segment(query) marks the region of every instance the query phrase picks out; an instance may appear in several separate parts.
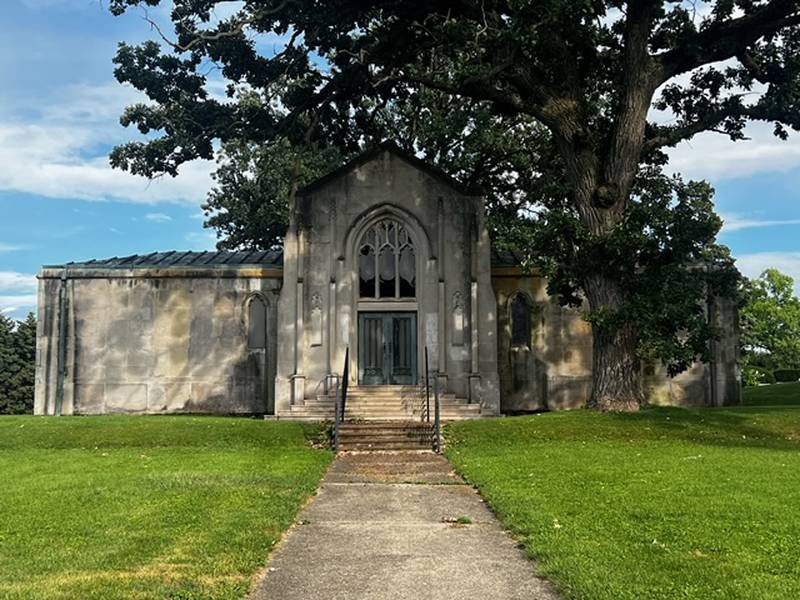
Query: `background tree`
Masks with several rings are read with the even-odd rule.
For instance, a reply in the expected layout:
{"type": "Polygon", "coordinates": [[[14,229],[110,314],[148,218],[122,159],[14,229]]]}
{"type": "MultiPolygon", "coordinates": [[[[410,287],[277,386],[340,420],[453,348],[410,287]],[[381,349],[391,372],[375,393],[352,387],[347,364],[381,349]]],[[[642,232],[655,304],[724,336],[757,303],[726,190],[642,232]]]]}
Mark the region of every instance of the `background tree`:
{"type": "MultiPolygon", "coordinates": [[[[548,132],[530,120],[498,117],[484,104],[424,90],[401,105],[392,103],[373,108],[367,121],[352,119],[347,128],[368,144],[389,139],[411,154],[418,154],[468,186],[478,186],[487,191],[487,206],[496,243],[516,246],[518,239],[504,232],[513,230],[513,222],[531,215],[546,197],[564,197],[563,171],[554,156],[548,132]]],[[[282,137],[264,142],[238,138],[227,141],[215,157],[219,165],[213,176],[216,183],[203,206],[208,218],[204,225],[216,229],[219,249],[256,248],[264,249],[280,244],[288,222],[288,202],[293,189],[306,184],[342,165],[356,154],[333,146],[296,144],[282,137]]]]}
{"type": "Polygon", "coordinates": [[[213,175],[215,185],[202,207],[207,217],[205,226],[215,229],[219,239],[217,246],[219,250],[246,248],[268,249],[278,245],[285,234],[289,215],[288,200],[294,187],[313,180],[341,164],[343,156],[333,147],[320,152],[292,144],[284,137],[270,143],[255,144],[245,140],[231,140],[224,145],[218,157],[220,165],[213,175]]]}
{"type": "Polygon", "coordinates": [[[31,413],[33,409],[35,372],[36,324],[35,316],[31,313],[24,321],[16,322],[7,316],[0,314],[0,414],[18,414],[31,413]]]}
{"type": "Polygon", "coordinates": [[[767,269],[756,279],[744,279],[742,286],[742,307],[740,311],[740,324],[742,351],[743,377],[747,385],[774,382],[773,373],[777,369],[800,370],[800,300],[794,294],[794,280],[776,269],[767,269]]]}
{"type": "MultiPolygon", "coordinates": [[[[580,293],[588,300],[594,337],[592,407],[634,410],[644,400],[638,363],[643,337],[636,283],[630,280],[630,258],[620,251],[639,236],[629,225],[642,212],[635,202],[641,166],[664,164],[663,149],[704,131],[716,131],[740,140],[748,120],[772,121],[779,136],[800,125],[797,86],[800,11],[796,0],[722,0],[697,6],[648,0],[590,2],[575,0],[422,2],[277,0],[244,0],[229,18],[216,19],[213,10],[222,0],[175,0],[172,15],[175,40],[163,36],[166,52],[154,41],[136,47],[121,44],[117,57],[117,78],[146,92],[154,103],[129,107],[122,120],[146,133],[161,129],[162,137],[124,145],[112,153],[112,164],[142,174],[176,173],[180,163],[194,157],[212,158],[215,140],[245,139],[260,142],[283,137],[308,144],[323,142],[351,153],[363,139],[349,124],[369,120],[376,109],[390,102],[401,105],[424,89],[485,103],[494,113],[531,119],[547,129],[560,159],[569,193],[559,214],[575,233],[568,248],[559,247],[552,261],[575,255],[591,263],[561,262],[558,290],[567,303],[580,293]],[[210,96],[204,88],[207,69],[216,65],[230,82],[230,103],[210,96]],[[261,52],[261,35],[287,35],[287,45],[275,54],[261,52]],[[260,94],[261,103],[236,102],[236,85],[260,94]],[[647,119],[653,107],[673,113],[670,124],[647,119]]],[[[157,5],[160,0],[113,0],[109,6],[117,14],[134,5],[157,5]]]]}
{"type": "Polygon", "coordinates": [[[11,407],[12,385],[11,381],[18,368],[17,359],[14,349],[13,337],[15,324],[13,320],[0,312],[0,414],[11,413],[11,407]]]}
{"type": "Polygon", "coordinates": [[[13,337],[13,347],[17,362],[17,370],[11,378],[11,389],[9,397],[9,412],[24,413],[33,413],[35,376],[36,336],[37,323],[34,313],[29,313],[25,320],[18,322],[13,337]]]}

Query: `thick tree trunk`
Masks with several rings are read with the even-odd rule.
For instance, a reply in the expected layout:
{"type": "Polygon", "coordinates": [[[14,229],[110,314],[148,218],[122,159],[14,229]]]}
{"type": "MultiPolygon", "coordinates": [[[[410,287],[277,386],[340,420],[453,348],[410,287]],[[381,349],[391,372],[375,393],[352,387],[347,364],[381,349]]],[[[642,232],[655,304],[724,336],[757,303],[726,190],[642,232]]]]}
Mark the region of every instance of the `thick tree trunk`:
{"type": "Polygon", "coordinates": [[[593,331],[593,388],[588,407],[606,411],[637,411],[645,400],[638,361],[635,355],[636,345],[632,325],[626,325],[619,330],[610,334],[595,327],[593,331]]]}
{"type": "MultiPolygon", "coordinates": [[[[659,5],[653,2],[631,2],[625,19],[623,81],[613,126],[608,139],[592,129],[590,121],[582,111],[585,106],[576,100],[581,94],[575,94],[572,104],[556,106],[559,110],[551,111],[555,124],[551,126],[555,141],[565,162],[568,178],[573,185],[574,205],[582,222],[591,234],[601,239],[611,233],[624,220],[641,160],[646,128],[646,119],[653,95],[660,81],[659,63],[648,54],[653,15],[659,5]]],[[[645,400],[637,355],[638,341],[636,325],[625,320],[625,291],[618,282],[598,268],[597,273],[588,277],[581,283],[592,313],[597,317],[593,323],[593,390],[588,406],[602,410],[627,411],[638,410],[645,400]]]]}
{"type": "MultiPolygon", "coordinates": [[[[624,323],[618,324],[609,324],[599,323],[593,324],[593,359],[592,370],[593,382],[592,393],[588,407],[606,411],[637,411],[645,401],[645,396],[643,391],[639,361],[636,355],[638,337],[634,323],[624,323]]],[[[619,311],[622,306],[622,294],[617,284],[600,274],[590,279],[584,284],[591,311],[596,314],[610,314],[619,311]]]]}

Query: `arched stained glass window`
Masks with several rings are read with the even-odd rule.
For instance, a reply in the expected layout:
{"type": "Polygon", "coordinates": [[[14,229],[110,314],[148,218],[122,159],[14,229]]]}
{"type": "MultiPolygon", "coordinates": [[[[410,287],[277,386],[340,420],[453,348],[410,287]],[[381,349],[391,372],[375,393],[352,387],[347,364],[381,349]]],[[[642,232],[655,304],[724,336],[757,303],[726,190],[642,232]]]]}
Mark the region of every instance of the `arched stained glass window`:
{"type": "Polygon", "coordinates": [[[517,347],[530,347],[531,341],[531,306],[526,296],[521,293],[517,293],[512,299],[510,306],[511,328],[511,345],[517,347]]]}
{"type": "Polygon", "coordinates": [[[379,222],[364,233],[358,247],[359,261],[359,280],[360,296],[364,298],[385,299],[415,298],[416,293],[416,254],[414,244],[406,228],[395,220],[387,219],[379,222]]]}

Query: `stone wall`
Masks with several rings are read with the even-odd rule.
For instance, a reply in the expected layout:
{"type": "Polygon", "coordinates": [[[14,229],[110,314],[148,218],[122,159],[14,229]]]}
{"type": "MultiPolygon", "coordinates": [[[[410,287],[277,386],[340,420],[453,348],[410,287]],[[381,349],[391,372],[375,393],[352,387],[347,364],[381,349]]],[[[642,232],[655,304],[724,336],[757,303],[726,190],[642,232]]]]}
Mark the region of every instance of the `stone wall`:
{"type": "Polygon", "coordinates": [[[211,413],[266,413],[272,408],[276,347],[275,320],[280,271],[257,268],[208,268],[196,269],[103,269],[81,268],[65,272],[60,269],[44,269],[39,276],[39,326],[37,350],[36,414],[55,414],[58,401],[60,316],[65,316],[62,414],[151,413],[184,412],[211,413]],[[267,304],[267,350],[247,348],[248,304],[256,294],[267,304]],[[66,305],[62,310],[62,285],[65,290],[66,305]]]}
{"type": "Polygon", "coordinates": [[[563,308],[547,294],[545,280],[538,276],[525,276],[516,268],[500,268],[493,269],[493,281],[498,303],[498,370],[500,375],[502,412],[516,412],[578,408],[585,405],[591,392],[591,328],[582,318],[579,310],[563,308]],[[511,303],[519,293],[530,310],[529,344],[513,344],[511,303]]]}
{"type": "MultiPolygon", "coordinates": [[[[517,267],[494,267],[492,279],[498,301],[498,368],[500,379],[502,411],[506,413],[577,408],[585,406],[591,394],[592,343],[591,328],[582,318],[580,310],[562,307],[547,295],[545,279],[535,275],[527,276],[517,267]],[[512,344],[513,320],[511,306],[513,299],[521,293],[530,310],[529,344],[512,344]]],[[[718,334],[710,345],[710,359],[708,363],[697,362],[684,372],[671,378],[661,364],[643,366],[643,375],[648,402],[655,405],[692,406],[712,406],[735,405],[741,403],[741,386],[739,369],[738,312],[735,300],[718,298],[709,303],[708,316],[718,334]]]]}
{"type": "Polygon", "coordinates": [[[645,384],[650,403],[657,405],[690,406],[728,406],[741,404],[741,385],[738,310],[736,300],[729,298],[713,298],[708,305],[708,318],[716,334],[709,347],[709,362],[705,363],[697,362],[689,369],[671,378],[662,365],[650,365],[645,368],[645,384]]]}

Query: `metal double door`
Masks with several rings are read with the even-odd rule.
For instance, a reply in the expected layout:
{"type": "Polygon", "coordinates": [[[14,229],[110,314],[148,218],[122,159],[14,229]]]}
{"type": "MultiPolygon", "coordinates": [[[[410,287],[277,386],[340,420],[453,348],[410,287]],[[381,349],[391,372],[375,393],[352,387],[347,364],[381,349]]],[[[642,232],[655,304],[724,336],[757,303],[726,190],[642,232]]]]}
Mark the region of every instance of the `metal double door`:
{"type": "Polygon", "coordinates": [[[417,328],[415,312],[360,312],[359,317],[359,385],[408,385],[417,383],[417,328]]]}

